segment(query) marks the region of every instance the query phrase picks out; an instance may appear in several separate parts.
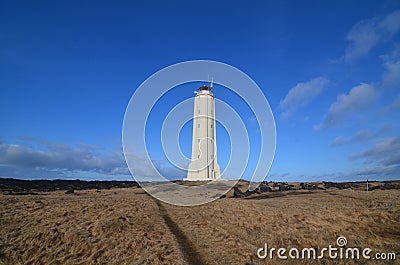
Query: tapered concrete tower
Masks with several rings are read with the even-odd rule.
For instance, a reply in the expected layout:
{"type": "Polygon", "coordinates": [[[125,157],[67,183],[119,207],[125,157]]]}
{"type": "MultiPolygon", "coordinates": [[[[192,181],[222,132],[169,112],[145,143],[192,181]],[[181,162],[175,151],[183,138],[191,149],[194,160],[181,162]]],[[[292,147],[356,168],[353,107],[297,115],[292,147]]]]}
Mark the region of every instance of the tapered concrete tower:
{"type": "Polygon", "coordinates": [[[212,83],[208,86],[201,86],[196,93],[194,105],[193,132],[192,145],[192,157],[187,176],[184,180],[192,181],[203,180],[214,180],[220,178],[220,168],[217,161],[216,129],[215,112],[215,106],[214,97],[212,91],[212,83]]]}

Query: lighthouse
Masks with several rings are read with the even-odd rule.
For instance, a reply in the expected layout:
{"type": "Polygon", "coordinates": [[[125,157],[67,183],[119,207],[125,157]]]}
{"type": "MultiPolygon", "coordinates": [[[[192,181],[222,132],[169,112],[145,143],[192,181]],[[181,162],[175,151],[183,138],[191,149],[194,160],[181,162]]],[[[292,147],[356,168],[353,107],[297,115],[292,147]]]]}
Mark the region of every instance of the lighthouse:
{"type": "Polygon", "coordinates": [[[195,92],[193,124],[192,145],[192,154],[191,163],[189,164],[188,175],[184,180],[191,181],[215,180],[220,178],[220,168],[217,161],[216,127],[215,112],[215,107],[214,96],[212,92],[212,81],[210,86],[202,86],[195,92]]]}

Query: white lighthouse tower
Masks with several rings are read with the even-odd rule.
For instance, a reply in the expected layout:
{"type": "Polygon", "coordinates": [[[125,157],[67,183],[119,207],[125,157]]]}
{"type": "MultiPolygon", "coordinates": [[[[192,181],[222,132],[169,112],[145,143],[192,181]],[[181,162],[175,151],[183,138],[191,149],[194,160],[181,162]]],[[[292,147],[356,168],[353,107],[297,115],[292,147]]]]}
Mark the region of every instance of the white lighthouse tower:
{"type": "Polygon", "coordinates": [[[211,180],[220,179],[220,168],[217,161],[216,129],[215,112],[215,106],[214,97],[212,91],[212,82],[209,86],[201,86],[195,94],[193,126],[192,151],[192,158],[189,166],[187,178],[183,179],[188,181],[211,180]]]}

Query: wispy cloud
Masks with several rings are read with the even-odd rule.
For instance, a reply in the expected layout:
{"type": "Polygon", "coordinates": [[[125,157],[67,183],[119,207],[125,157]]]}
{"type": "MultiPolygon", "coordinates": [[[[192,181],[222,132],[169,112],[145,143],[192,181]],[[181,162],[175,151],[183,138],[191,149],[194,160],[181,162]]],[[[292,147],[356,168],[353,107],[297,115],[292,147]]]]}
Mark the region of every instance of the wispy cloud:
{"type": "MultiPolygon", "coordinates": [[[[121,176],[124,179],[131,179],[130,173],[121,150],[115,151],[105,151],[103,147],[95,145],[91,145],[83,143],[73,146],[58,142],[51,142],[30,137],[24,137],[22,143],[16,144],[12,144],[0,142],[0,177],[31,178],[70,178],[74,176],[81,178],[87,174],[95,173],[91,178],[112,179],[119,179],[121,176]]],[[[153,166],[167,179],[182,179],[187,173],[172,166],[164,160],[153,160],[151,165],[145,157],[131,156],[128,159],[132,159],[135,169],[136,178],[152,180],[154,176],[149,168],[153,166]]]]}
{"type": "Polygon", "coordinates": [[[275,173],[269,173],[266,179],[264,180],[267,181],[287,181],[287,178],[291,176],[290,175],[289,173],[279,173],[273,172],[275,173]]]}
{"type": "Polygon", "coordinates": [[[330,107],[327,115],[322,123],[313,127],[316,129],[321,129],[334,127],[349,118],[354,113],[371,107],[376,101],[378,96],[377,92],[373,86],[368,84],[360,84],[350,90],[348,94],[343,94],[339,95],[334,103],[330,107]]]}
{"type": "Polygon", "coordinates": [[[364,20],[359,22],[355,25],[353,27],[348,33],[346,39],[350,42],[347,48],[344,57],[344,61],[349,62],[359,57],[368,53],[379,41],[380,37],[377,31],[376,26],[376,19],[371,19],[369,20],[364,20]]]}
{"type": "Polygon", "coordinates": [[[384,74],[383,81],[384,85],[389,86],[393,85],[397,85],[397,87],[400,83],[400,60],[397,61],[384,63],[386,68],[387,68],[387,72],[384,74]]]}
{"type": "Polygon", "coordinates": [[[85,149],[94,150],[100,150],[104,149],[104,147],[96,145],[92,145],[84,143],[79,143],[79,146],[85,149]]]}
{"type": "MultiPolygon", "coordinates": [[[[364,164],[368,166],[355,170],[347,174],[344,174],[343,180],[350,181],[359,181],[368,179],[373,180],[394,180],[399,179],[400,171],[400,137],[393,137],[379,140],[367,150],[351,155],[348,157],[353,160],[360,160],[364,162],[364,164]]],[[[380,129],[386,128],[384,126],[380,129]]]]}
{"type": "Polygon", "coordinates": [[[398,95],[393,101],[393,102],[386,106],[381,110],[381,113],[385,113],[389,112],[396,111],[399,109],[400,109],[400,95],[398,95]]]}
{"type": "Polygon", "coordinates": [[[95,151],[96,148],[86,146],[72,147],[62,143],[42,141],[32,141],[21,144],[14,144],[0,143],[0,163],[4,166],[11,166],[19,168],[40,168],[50,170],[83,171],[92,171],[107,174],[129,174],[121,152],[111,152],[104,154],[95,151]]]}
{"type": "Polygon", "coordinates": [[[341,146],[352,143],[360,141],[365,141],[373,139],[377,137],[383,133],[386,132],[391,129],[392,125],[388,124],[384,126],[375,131],[369,130],[371,129],[366,129],[358,131],[357,133],[350,137],[346,137],[340,136],[335,138],[331,145],[336,147],[337,146],[341,146]]]}
{"type": "Polygon", "coordinates": [[[388,166],[392,167],[395,166],[400,167],[400,137],[393,137],[391,138],[387,138],[377,142],[374,146],[367,150],[360,153],[350,155],[349,158],[354,159],[359,159],[363,160],[367,164],[377,164],[381,166],[388,166]]]}
{"type": "Polygon", "coordinates": [[[281,116],[282,118],[286,118],[293,114],[298,109],[307,105],[316,97],[320,94],[322,90],[326,87],[329,82],[329,80],[324,77],[319,77],[312,79],[307,82],[298,83],[297,85],[290,89],[288,93],[283,100],[280,101],[279,107],[282,111],[281,116]]]}
{"type": "Polygon", "coordinates": [[[400,30],[400,10],[397,10],[389,14],[379,22],[378,27],[384,30],[386,32],[384,33],[393,34],[400,30]]]}
{"type": "Polygon", "coordinates": [[[369,179],[370,180],[395,180],[399,179],[400,167],[399,165],[390,166],[386,166],[379,165],[375,166],[368,167],[353,171],[347,178],[356,181],[369,179]]]}
{"type": "Polygon", "coordinates": [[[360,21],[354,25],[348,33],[346,39],[350,42],[346,49],[344,57],[343,56],[344,61],[349,62],[369,53],[369,51],[373,48],[380,42],[391,38],[400,28],[400,10],[397,10],[384,17],[376,17],[360,21]]]}
{"type": "Polygon", "coordinates": [[[396,46],[392,53],[385,55],[381,56],[385,70],[382,77],[382,83],[384,87],[392,87],[396,88],[399,86],[400,82],[400,46],[396,46]]]}

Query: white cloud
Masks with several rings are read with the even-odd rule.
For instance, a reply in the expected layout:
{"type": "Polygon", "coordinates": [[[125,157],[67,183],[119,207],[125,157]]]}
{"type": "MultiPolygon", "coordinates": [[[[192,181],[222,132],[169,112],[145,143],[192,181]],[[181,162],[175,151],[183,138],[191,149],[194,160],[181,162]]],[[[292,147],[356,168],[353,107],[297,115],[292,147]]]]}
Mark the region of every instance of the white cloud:
{"type": "Polygon", "coordinates": [[[318,77],[306,82],[302,83],[298,83],[297,85],[290,89],[288,93],[284,99],[280,101],[280,105],[279,106],[282,111],[282,117],[285,118],[289,117],[292,114],[298,109],[305,106],[311,102],[315,97],[319,95],[329,82],[329,80],[324,77],[318,77]]]}
{"type": "Polygon", "coordinates": [[[384,113],[395,111],[398,111],[396,110],[400,109],[400,95],[398,95],[393,101],[392,103],[382,109],[381,112],[384,113]]]}
{"type": "Polygon", "coordinates": [[[104,154],[96,152],[94,148],[88,148],[88,146],[72,147],[61,143],[30,139],[30,141],[19,145],[14,144],[0,143],[0,164],[4,166],[19,168],[24,168],[66,171],[89,171],[113,175],[118,174],[129,174],[123,157],[122,152],[111,152],[104,154]]]}
{"type": "Polygon", "coordinates": [[[370,148],[362,152],[355,154],[349,156],[350,159],[361,160],[366,164],[369,164],[370,166],[353,172],[352,175],[357,176],[363,176],[370,179],[387,179],[385,180],[394,179],[398,179],[400,172],[400,137],[393,137],[391,138],[382,139],[377,142],[370,148]]]}
{"type": "Polygon", "coordinates": [[[96,145],[92,145],[84,143],[79,143],[78,145],[81,147],[85,149],[92,150],[100,150],[104,149],[104,147],[96,145]]]}
{"type": "Polygon", "coordinates": [[[400,170],[400,166],[399,165],[395,166],[386,166],[378,165],[360,169],[352,172],[349,177],[350,178],[354,181],[359,181],[368,179],[371,180],[397,180],[399,177],[400,170]]]}
{"type": "Polygon", "coordinates": [[[338,96],[335,102],[331,105],[327,114],[324,120],[321,124],[314,127],[316,129],[321,129],[335,127],[356,112],[370,108],[375,102],[377,100],[378,94],[374,87],[368,84],[359,84],[361,85],[352,88],[348,94],[342,94],[338,96]]]}
{"type": "Polygon", "coordinates": [[[391,138],[387,138],[382,140],[378,142],[371,148],[363,152],[355,154],[348,156],[352,159],[362,159],[367,164],[378,164],[382,166],[395,167],[393,166],[400,167],[400,137],[395,137],[391,138]]]}
{"type": "Polygon", "coordinates": [[[400,10],[397,10],[389,14],[383,19],[379,22],[378,27],[379,28],[390,34],[393,34],[397,32],[400,28],[400,10]]]}
{"type": "Polygon", "coordinates": [[[385,132],[389,130],[392,126],[388,124],[384,126],[375,131],[369,130],[371,129],[366,129],[358,131],[357,133],[350,137],[346,137],[340,136],[335,138],[332,144],[332,146],[340,146],[348,144],[359,141],[365,141],[373,139],[385,132]]]}
{"type": "Polygon", "coordinates": [[[347,35],[346,39],[350,42],[347,48],[344,57],[344,61],[348,62],[352,61],[366,54],[380,42],[391,38],[400,28],[400,9],[387,15],[386,17],[382,18],[375,17],[375,18],[360,21],[353,26],[347,35]]]}
{"type": "Polygon", "coordinates": [[[383,83],[385,86],[398,85],[396,86],[400,85],[400,60],[398,61],[385,63],[385,68],[386,66],[387,71],[384,75],[383,79],[383,83]]]}
{"type": "MultiPolygon", "coordinates": [[[[91,145],[80,143],[76,146],[71,146],[57,142],[49,142],[44,140],[27,137],[23,137],[24,142],[19,144],[10,144],[0,142],[0,177],[27,178],[70,178],[73,176],[80,178],[88,173],[91,178],[112,179],[124,177],[124,179],[131,179],[129,170],[123,155],[122,150],[110,152],[105,152],[101,146],[91,145]]],[[[154,178],[153,171],[148,169],[154,166],[162,175],[168,179],[181,179],[186,175],[185,171],[174,168],[164,160],[158,160],[152,161],[153,165],[149,163],[147,158],[138,156],[130,156],[129,159],[133,159],[133,164],[135,168],[135,178],[152,180],[154,178]]]]}
{"type": "Polygon", "coordinates": [[[393,87],[397,88],[400,84],[400,46],[396,46],[392,53],[390,54],[381,56],[383,62],[383,66],[384,66],[386,71],[383,73],[382,82],[383,86],[386,87],[393,87]]]}
{"type": "Polygon", "coordinates": [[[376,23],[374,18],[370,20],[366,20],[358,22],[349,32],[346,38],[350,43],[346,50],[344,57],[344,61],[348,62],[356,58],[368,53],[378,42],[380,37],[376,30],[376,23]]]}

